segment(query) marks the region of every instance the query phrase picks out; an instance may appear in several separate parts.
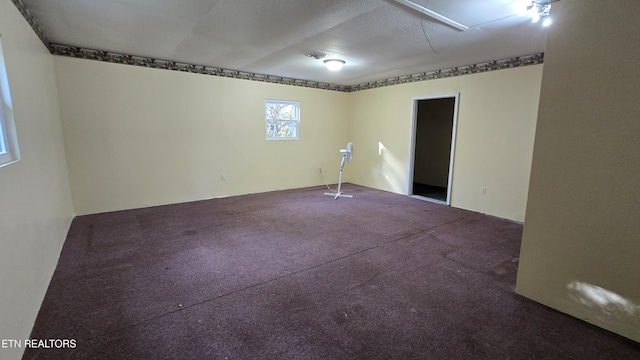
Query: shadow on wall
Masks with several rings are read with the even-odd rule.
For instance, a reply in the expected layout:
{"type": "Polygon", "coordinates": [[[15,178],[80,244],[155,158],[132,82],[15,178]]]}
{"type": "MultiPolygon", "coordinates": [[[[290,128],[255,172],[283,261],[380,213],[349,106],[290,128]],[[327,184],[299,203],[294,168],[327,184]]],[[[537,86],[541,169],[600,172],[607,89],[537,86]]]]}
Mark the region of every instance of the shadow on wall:
{"type": "Polygon", "coordinates": [[[598,315],[599,320],[609,323],[614,319],[627,318],[635,318],[635,322],[640,326],[640,306],[628,299],[623,297],[616,293],[598,286],[578,281],[573,281],[566,286],[569,291],[569,295],[572,300],[588,308],[598,315]]]}
{"type": "Polygon", "coordinates": [[[379,158],[378,163],[378,167],[376,177],[383,177],[388,186],[391,191],[398,193],[406,194],[407,192],[405,181],[405,174],[402,173],[403,169],[403,163],[390,151],[386,147],[380,140],[378,146],[378,154],[379,158]]]}

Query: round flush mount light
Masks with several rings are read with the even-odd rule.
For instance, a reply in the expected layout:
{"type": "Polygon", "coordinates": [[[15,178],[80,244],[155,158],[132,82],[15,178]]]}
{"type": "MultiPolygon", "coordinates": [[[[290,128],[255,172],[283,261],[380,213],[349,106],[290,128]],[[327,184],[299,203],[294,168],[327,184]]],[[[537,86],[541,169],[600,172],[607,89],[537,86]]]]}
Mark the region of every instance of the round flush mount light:
{"type": "Polygon", "coordinates": [[[337,59],[327,59],[329,60],[324,60],[324,62],[326,66],[329,70],[336,71],[341,70],[345,63],[345,61],[337,59]]]}

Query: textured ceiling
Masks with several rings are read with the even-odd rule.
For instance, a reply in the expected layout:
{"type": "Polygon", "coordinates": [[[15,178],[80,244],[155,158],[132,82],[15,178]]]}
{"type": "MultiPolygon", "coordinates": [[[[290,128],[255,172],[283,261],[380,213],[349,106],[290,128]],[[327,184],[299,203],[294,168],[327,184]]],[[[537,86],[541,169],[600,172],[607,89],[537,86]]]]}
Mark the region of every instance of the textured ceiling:
{"type": "Polygon", "coordinates": [[[523,0],[411,0],[470,28],[466,31],[461,31],[428,17],[393,0],[162,0],[22,0],[51,43],[67,45],[185,63],[343,85],[350,85],[407,75],[544,52],[546,28],[531,22],[530,18],[517,11],[523,0]],[[321,61],[305,55],[322,52],[329,58],[338,58],[347,62],[341,72],[329,72],[321,61]]]}

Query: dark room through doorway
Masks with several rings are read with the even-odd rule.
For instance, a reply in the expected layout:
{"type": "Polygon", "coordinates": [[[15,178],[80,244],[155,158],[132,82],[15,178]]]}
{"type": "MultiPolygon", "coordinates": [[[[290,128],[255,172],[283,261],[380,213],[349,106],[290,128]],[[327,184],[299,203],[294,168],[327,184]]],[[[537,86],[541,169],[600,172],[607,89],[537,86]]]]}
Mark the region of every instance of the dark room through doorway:
{"type": "Polygon", "coordinates": [[[455,124],[457,96],[447,96],[438,98],[420,99],[415,99],[414,154],[411,194],[446,204],[450,203],[451,170],[453,162],[452,154],[455,136],[455,124]]]}

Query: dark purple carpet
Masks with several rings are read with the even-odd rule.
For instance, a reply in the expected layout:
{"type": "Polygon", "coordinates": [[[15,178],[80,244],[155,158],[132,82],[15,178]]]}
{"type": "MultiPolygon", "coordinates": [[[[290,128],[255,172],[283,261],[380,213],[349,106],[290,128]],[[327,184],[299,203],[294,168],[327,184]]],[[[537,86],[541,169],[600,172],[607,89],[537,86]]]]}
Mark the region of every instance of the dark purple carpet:
{"type": "Polygon", "coordinates": [[[640,344],[631,341],[522,298],[514,293],[522,226],[509,221],[349,184],[344,189],[354,199],[326,197],[321,187],[267,193],[86,216],[75,217],[31,336],[36,339],[76,339],[75,349],[27,349],[23,359],[571,359],[640,359],[640,344]]]}

